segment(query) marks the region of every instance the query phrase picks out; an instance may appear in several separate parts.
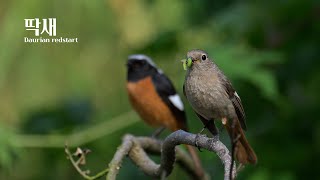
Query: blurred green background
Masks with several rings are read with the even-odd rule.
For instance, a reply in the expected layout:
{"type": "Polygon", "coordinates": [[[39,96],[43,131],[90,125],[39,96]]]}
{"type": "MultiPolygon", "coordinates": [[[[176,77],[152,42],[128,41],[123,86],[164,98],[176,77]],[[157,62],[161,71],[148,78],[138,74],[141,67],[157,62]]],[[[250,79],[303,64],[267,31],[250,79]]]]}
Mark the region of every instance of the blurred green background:
{"type": "MultiPolygon", "coordinates": [[[[318,115],[320,104],[319,84],[320,80],[320,3],[316,0],[312,1],[288,0],[281,1],[193,0],[189,1],[175,0],[152,1],[148,0],[99,0],[95,1],[83,0],[52,0],[48,1],[32,0],[1,0],[0,5],[0,179],[24,180],[61,179],[82,179],[65,156],[63,147],[66,140],[73,149],[77,146],[86,147],[93,151],[87,159],[87,166],[93,174],[106,167],[125,133],[147,136],[155,130],[145,125],[131,109],[125,89],[126,75],[125,65],[127,56],[133,53],[142,53],[151,56],[157,64],[171,78],[180,94],[185,74],[179,60],[184,58],[187,51],[196,48],[205,49],[230,79],[240,95],[247,115],[247,136],[259,158],[257,166],[248,166],[239,175],[238,179],[261,180],[274,179],[285,180],[308,179],[317,179],[318,175],[320,146],[320,123],[318,115]],[[57,37],[79,38],[79,43],[68,44],[42,43],[24,43],[24,37],[34,37],[33,32],[24,28],[24,18],[49,18],[57,18],[57,37]]],[[[215,154],[204,151],[200,154],[204,167],[214,179],[222,179],[223,175],[222,165],[215,154]]],[[[130,160],[125,160],[118,179],[150,179],[135,167],[130,160]]],[[[196,134],[202,127],[184,97],[190,130],[196,134]]],[[[186,179],[186,174],[177,167],[169,179],[186,179]]],[[[222,140],[228,144],[228,138],[222,135],[222,140]]]]}

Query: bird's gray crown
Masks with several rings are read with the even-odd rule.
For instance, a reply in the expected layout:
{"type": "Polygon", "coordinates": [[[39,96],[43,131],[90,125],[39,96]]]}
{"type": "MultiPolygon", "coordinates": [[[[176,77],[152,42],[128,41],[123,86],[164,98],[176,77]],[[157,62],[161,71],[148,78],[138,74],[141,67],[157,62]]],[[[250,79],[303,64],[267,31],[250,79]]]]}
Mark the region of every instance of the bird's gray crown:
{"type": "Polygon", "coordinates": [[[188,57],[196,57],[200,56],[200,58],[202,54],[204,54],[208,55],[208,53],[202,50],[199,49],[196,49],[188,51],[187,56],[188,57]]]}
{"type": "Polygon", "coordinates": [[[153,62],[151,58],[143,54],[133,54],[135,55],[130,55],[128,58],[128,60],[139,60],[143,61],[144,60],[149,64],[155,68],[157,69],[157,67],[155,63],[153,62]]]}

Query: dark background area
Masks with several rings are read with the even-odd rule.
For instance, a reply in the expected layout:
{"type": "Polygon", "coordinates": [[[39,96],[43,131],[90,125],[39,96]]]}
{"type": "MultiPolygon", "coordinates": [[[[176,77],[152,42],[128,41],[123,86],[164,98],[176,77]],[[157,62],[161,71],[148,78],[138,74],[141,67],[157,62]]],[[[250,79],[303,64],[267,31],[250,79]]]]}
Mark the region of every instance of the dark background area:
{"type": "MultiPolygon", "coordinates": [[[[306,179],[317,179],[320,148],[320,122],[318,116],[320,104],[319,86],[320,80],[319,62],[320,52],[320,1],[285,0],[281,1],[244,1],[230,0],[224,1],[194,0],[186,2],[181,0],[143,1],[106,0],[90,1],[80,0],[32,1],[22,0],[2,1],[0,3],[0,179],[82,179],[65,157],[63,146],[66,140],[73,148],[77,146],[86,147],[92,150],[87,160],[87,166],[93,174],[106,167],[125,133],[144,136],[148,136],[155,130],[142,123],[130,107],[125,89],[126,73],[125,65],[127,56],[134,53],[142,53],[151,56],[155,62],[172,80],[181,95],[185,72],[180,62],[186,55],[187,51],[195,48],[206,50],[218,65],[231,80],[241,97],[247,116],[247,136],[258,156],[258,164],[254,166],[247,166],[239,175],[238,179],[260,180],[275,179],[285,180],[306,179]],[[24,43],[24,37],[36,37],[24,27],[24,18],[57,18],[57,37],[79,38],[79,43],[68,44],[42,43],[24,43]]],[[[221,163],[215,154],[205,151],[200,154],[204,167],[214,179],[222,179],[223,171],[221,163]]],[[[151,179],[138,170],[130,160],[125,160],[118,179],[151,179]]],[[[184,97],[190,131],[196,134],[202,126],[184,97]]],[[[169,179],[186,179],[185,173],[178,167],[176,167],[169,179]]],[[[228,145],[228,139],[223,131],[222,140],[228,145]]],[[[166,131],[162,138],[170,132],[166,131]]]]}

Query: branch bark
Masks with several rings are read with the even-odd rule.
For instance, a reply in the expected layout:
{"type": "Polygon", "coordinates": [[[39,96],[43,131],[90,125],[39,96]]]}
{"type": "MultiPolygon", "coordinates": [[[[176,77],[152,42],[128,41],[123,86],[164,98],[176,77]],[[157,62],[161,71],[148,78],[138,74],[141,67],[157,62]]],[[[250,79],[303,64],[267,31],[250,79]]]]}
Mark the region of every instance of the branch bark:
{"type": "MultiPolygon", "coordinates": [[[[170,159],[175,157],[174,156],[174,152],[171,151],[173,150],[175,145],[183,144],[194,145],[197,138],[197,143],[199,147],[216,153],[224,166],[224,178],[225,180],[229,180],[230,178],[230,170],[232,159],[229,151],[225,145],[220,141],[218,136],[214,136],[213,138],[209,138],[204,135],[201,135],[197,137],[197,135],[186,132],[182,130],[179,130],[169,135],[165,140],[163,144],[163,153],[161,157],[162,159],[161,164],[164,171],[171,173],[172,169],[171,167],[171,163],[170,159]]],[[[236,175],[236,167],[234,167],[232,171],[233,177],[237,176],[236,175]]]]}
{"type": "MultiPolygon", "coordinates": [[[[194,146],[196,140],[199,147],[216,153],[224,166],[224,179],[229,180],[232,173],[234,177],[236,176],[236,167],[234,167],[231,174],[230,172],[231,158],[230,153],[226,146],[219,140],[218,136],[211,138],[209,138],[204,135],[197,135],[186,132],[182,130],[178,130],[169,135],[163,142],[150,137],[138,137],[128,134],[124,136],[122,142],[110,163],[108,168],[102,171],[106,176],[106,180],[115,180],[121,167],[122,161],[127,155],[144,173],[152,177],[160,178],[161,177],[169,176],[173,169],[175,161],[194,179],[210,179],[207,174],[203,177],[198,177],[192,160],[186,152],[176,147],[177,145],[186,144],[194,146]],[[147,153],[161,154],[161,159],[160,164],[155,163],[152,159],[150,159],[147,153]]],[[[76,167],[74,163],[73,164],[79,172],[79,167],[76,167]]],[[[67,157],[73,161],[72,157],[67,157]]],[[[97,174],[101,174],[101,172],[97,174]]]]}

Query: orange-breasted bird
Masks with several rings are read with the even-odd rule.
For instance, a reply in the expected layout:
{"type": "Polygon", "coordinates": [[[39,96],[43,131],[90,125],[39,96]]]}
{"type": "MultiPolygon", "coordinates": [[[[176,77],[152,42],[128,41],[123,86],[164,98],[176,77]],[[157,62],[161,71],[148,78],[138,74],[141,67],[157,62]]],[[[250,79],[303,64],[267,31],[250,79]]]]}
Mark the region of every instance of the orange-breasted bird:
{"type": "Polygon", "coordinates": [[[217,130],[214,123],[215,120],[221,120],[228,132],[232,142],[234,143],[234,156],[239,163],[244,164],[251,163],[256,165],[257,157],[246,138],[243,130],[246,130],[245,113],[239,96],[228,79],[213,61],[209,57],[207,53],[201,50],[192,50],[187,53],[187,59],[183,61],[184,66],[187,71],[183,88],[184,94],[192,107],[207,129],[214,135],[218,134],[217,130]]]}
{"type": "MultiPolygon", "coordinates": [[[[127,66],[127,90],[130,102],[135,111],[137,112],[145,123],[153,127],[165,127],[172,131],[175,131],[181,129],[187,131],[187,122],[183,104],[173,85],[167,76],[163,72],[162,70],[157,67],[150,57],[140,54],[136,55],[132,55],[128,57],[127,66]]],[[[199,176],[204,176],[200,160],[195,148],[187,144],[187,148],[194,162],[199,176]]]]}

